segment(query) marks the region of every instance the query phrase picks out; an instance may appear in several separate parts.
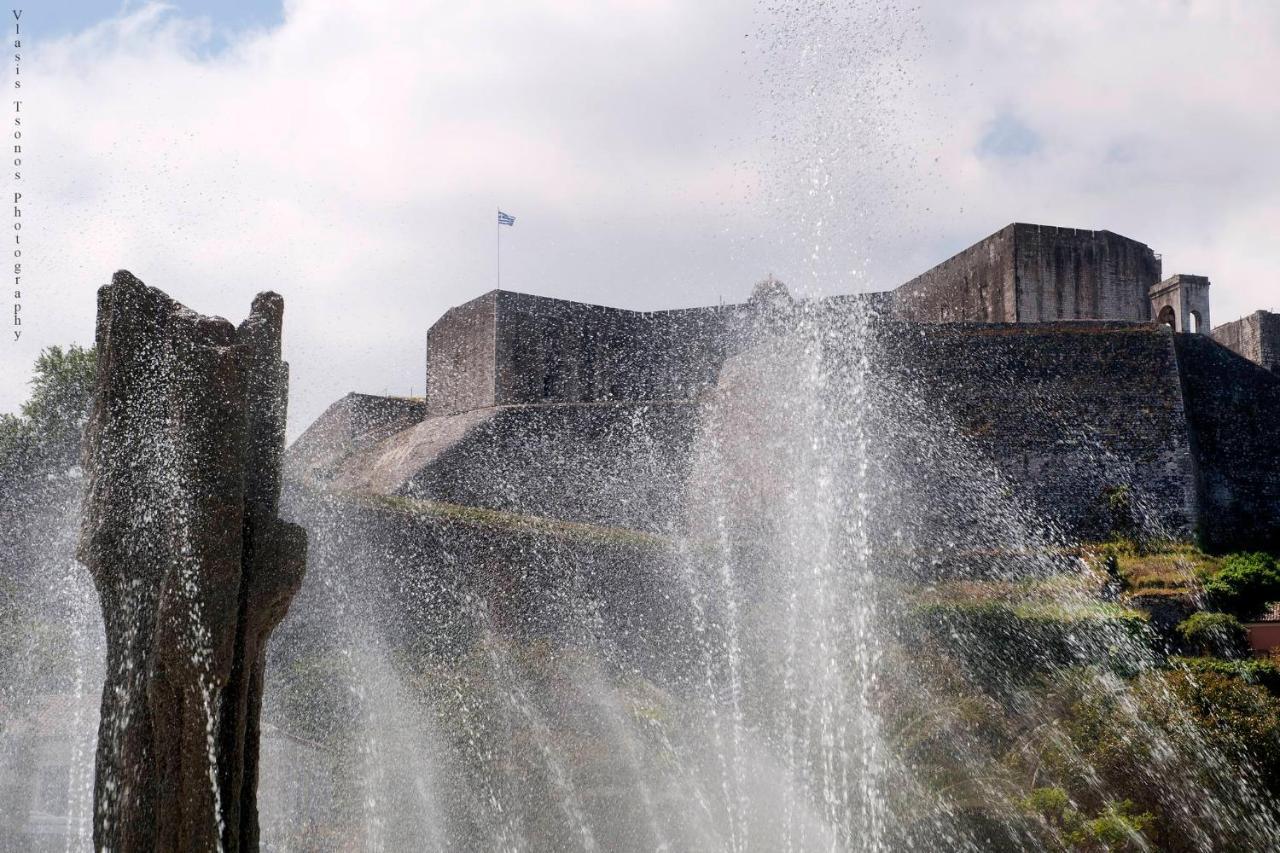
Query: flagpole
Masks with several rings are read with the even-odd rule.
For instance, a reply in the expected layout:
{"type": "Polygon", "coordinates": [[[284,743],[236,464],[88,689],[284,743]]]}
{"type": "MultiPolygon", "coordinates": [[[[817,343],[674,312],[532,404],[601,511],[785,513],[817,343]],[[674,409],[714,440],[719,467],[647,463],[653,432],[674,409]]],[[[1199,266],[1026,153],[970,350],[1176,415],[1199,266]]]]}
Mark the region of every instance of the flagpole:
{"type": "MultiPolygon", "coordinates": [[[[496,242],[496,255],[495,253],[496,265],[497,291],[501,289],[500,268],[500,245],[501,223],[499,219],[495,216],[496,242]]],[[[500,209],[497,211],[500,213],[500,209]]]]}

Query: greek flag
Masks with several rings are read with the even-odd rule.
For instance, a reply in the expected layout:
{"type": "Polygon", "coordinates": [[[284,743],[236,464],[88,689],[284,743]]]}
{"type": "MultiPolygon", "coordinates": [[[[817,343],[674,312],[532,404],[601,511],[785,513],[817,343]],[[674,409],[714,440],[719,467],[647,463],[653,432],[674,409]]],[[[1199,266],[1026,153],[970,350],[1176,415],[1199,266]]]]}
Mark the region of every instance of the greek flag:
{"type": "Polygon", "coordinates": [[[499,210],[498,213],[498,224],[501,225],[513,226],[515,222],[515,217],[499,210]]]}

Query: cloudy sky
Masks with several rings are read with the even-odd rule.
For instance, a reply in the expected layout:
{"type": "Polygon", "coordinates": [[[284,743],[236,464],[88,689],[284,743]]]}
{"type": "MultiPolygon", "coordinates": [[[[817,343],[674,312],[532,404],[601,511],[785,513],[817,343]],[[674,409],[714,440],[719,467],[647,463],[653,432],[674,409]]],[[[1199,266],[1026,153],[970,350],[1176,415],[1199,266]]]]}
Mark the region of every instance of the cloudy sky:
{"type": "Polygon", "coordinates": [[[1164,256],[1165,271],[1211,275],[1215,324],[1261,307],[1280,310],[1280,6],[1272,0],[999,0],[892,3],[804,0],[423,0],[125,3],[41,0],[24,11],[26,301],[22,342],[0,342],[0,411],[14,410],[25,396],[30,363],[44,344],[92,341],[94,289],[123,267],[198,310],[240,320],[257,291],[275,289],[286,296],[286,357],[293,363],[292,435],[345,392],[421,393],[425,328],[444,310],[496,286],[497,207],[518,217],[500,236],[503,288],[642,309],[739,301],[770,271],[799,291],[820,293],[889,288],[1013,220],[1114,230],[1147,243],[1164,256]]]}

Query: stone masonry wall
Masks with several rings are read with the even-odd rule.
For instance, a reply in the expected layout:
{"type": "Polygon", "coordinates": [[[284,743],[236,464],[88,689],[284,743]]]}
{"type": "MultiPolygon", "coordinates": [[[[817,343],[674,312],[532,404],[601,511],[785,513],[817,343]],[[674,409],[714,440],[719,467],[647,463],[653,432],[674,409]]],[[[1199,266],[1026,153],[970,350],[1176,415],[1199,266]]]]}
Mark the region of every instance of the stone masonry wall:
{"type": "Polygon", "coordinates": [[[1242,358],[1204,335],[1176,335],[1193,446],[1198,463],[1197,482],[1202,511],[1201,535],[1207,546],[1239,549],[1252,546],[1269,547],[1280,545],[1280,422],[1280,377],[1242,358]]]}
{"type": "Polygon", "coordinates": [[[895,299],[895,315],[902,319],[915,322],[936,323],[964,321],[991,322],[1016,322],[1014,249],[1016,225],[1010,225],[945,261],[893,291],[895,299]]]}
{"type": "Polygon", "coordinates": [[[528,518],[491,513],[450,513],[408,500],[371,498],[318,492],[292,481],[284,494],[284,512],[316,531],[311,570],[315,574],[274,646],[276,656],[307,651],[343,635],[334,618],[346,614],[389,647],[460,654],[490,633],[507,638],[538,638],[557,643],[589,643],[601,628],[619,640],[619,661],[650,673],[686,668],[678,653],[690,627],[673,584],[679,576],[670,568],[677,551],[668,540],[586,525],[555,525],[528,518]]]}
{"type": "MultiPolygon", "coordinates": [[[[1193,465],[1171,332],[1146,325],[1092,322],[1000,325],[959,324],[940,328],[887,327],[878,333],[882,362],[889,377],[908,394],[932,405],[963,434],[979,454],[992,459],[1017,497],[1038,511],[1041,519],[1073,537],[1104,538],[1115,533],[1107,495],[1123,488],[1137,517],[1151,532],[1186,536],[1195,524],[1193,465]]],[[[936,459],[928,459],[918,477],[938,478],[936,459]]]]}
{"type": "MultiPolygon", "coordinates": [[[[684,482],[698,421],[697,403],[665,403],[577,404],[504,407],[428,460],[395,491],[405,496],[518,513],[665,533],[678,528],[683,520],[684,482]]],[[[405,434],[385,441],[377,450],[380,455],[394,454],[413,437],[405,434]]]]}
{"type": "Polygon", "coordinates": [[[286,454],[286,463],[296,475],[324,479],[332,475],[348,457],[422,420],[426,414],[426,405],[422,399],[374,396],[352,392],[330,405],[289,448],[286,454]]]}
{"type": "Polygon", "coordinates": [[[446,414],[494,405],[495,333],[498,292],[494,291],[450,309],[430,329],[427,339],[427,363],[426,367],[427,411],[429,416],[446,414]]]}
{"type": "Polygon", "coordinates": [[[714,382],[729,346],[729,332],[740,306],[649,312],[639,312],[564,301],[508,292],[498,293],[498,326],[496,396],[498,404],[553,403],[692,399],[714,382]]]}
{"type": "Polygon", "coordinates": [[[741,305],[649,312],[640,312],[496,290],[448,311],[428,332],[427,359],[428,416],[452,414],[495,405],[620,401],[691,400],[714,383],[748,307],[741,305]]]}
{"type": "Polygon", "coordinates": [[[1243,318],[1218,326],[1212,330],[1212,339],[1240,355],[1280,375],[1280,314],[1264,311],[1258,311],[1243,318]]]}
{"type": "Polygon", "coordinates": [[[898,319],[927,323],[968,322],[1046,322],[1067,319],[1113,319],[1143,322],[1149,319],[1147,290],[1160,279],[1160,261],[1145,244],[1108,232],[1015,223],[973,245],[894,291],[898,319]]]}
{"type": "MultiPolygon", "coordinates": [[[[880,549],[912,561],[926,556],[921,571],[937,573],[926,557],[937,549],[980,555],[986,569],[1036,543],[1106,539],[1142,524],[1150,534],[1187,537],[1195,525],[1195,479],[1172,333],[1147,324],[1103,323],[921,325],[886,322],[873,326],[861,344],[836,316],[816,347],[802,340],[765,342],[728,360],[710,407],[722,490],[733,496],[728,517],[735,541],[770,540],[769,532],[795,518],[788,502],[811,491],[818,472],[833,480],[831,495],[857,494],[866,517],[858,522],[880,549]],[[802,366],[807,352],[822,351],[823,381],[802,366]],[[1116,513],[1113,495],[1124,495],[1126,513],[1116,513]]],[[[701,485],[693,493],[717,494],[701,485]]]]}
{"type": "Polygon", "coordinates": [[[1016,228],[1018,301],[1017,319],[1022,322],[1039,322],[1069,319],[1112,319],[1145,322],[1150,319],[1148,290],[1161,279],[1161,262],[1148,246],[1111,232],[1019,224],[1016,228]]]}

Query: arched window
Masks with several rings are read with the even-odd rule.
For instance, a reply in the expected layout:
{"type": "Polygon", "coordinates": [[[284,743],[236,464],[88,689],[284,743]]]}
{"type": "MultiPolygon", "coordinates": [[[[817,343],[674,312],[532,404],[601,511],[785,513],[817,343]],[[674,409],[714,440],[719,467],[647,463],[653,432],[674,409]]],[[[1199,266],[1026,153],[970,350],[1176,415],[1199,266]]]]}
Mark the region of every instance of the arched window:
{"type": "Polygon", "coordinates": [[[1189,326],[1188,331],[1195,333],[1202,333],[1203,331],[1201,326],[1202,322],[1199,312],[1195,311],[1191,311],[1189,314],[1189,326]]]}
{"type": "Polygon", "coordinates": [[[1167,305],[1159,311],[1157,319],[1158,323],[1167,325],[1176,330],[1176,315],[1173,307],[1167,305]]]}

